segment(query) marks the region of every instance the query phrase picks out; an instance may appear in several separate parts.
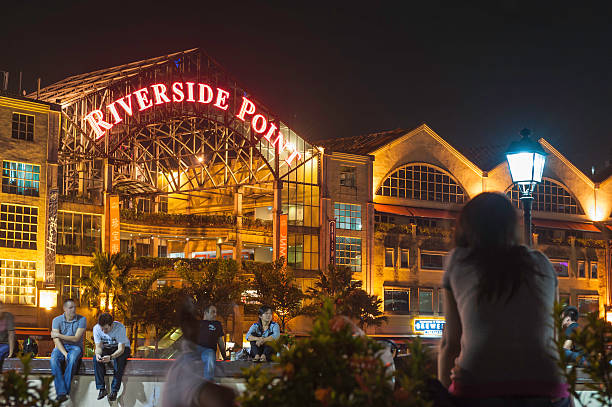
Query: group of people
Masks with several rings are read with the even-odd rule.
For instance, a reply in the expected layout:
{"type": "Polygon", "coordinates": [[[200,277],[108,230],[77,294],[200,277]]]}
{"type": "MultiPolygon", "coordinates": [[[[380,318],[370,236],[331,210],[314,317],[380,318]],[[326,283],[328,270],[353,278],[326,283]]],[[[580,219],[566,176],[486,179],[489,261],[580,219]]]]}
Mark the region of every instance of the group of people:
{"type": "MultiPolygon", "coordinates": [[[[95,351],[93,362],[95,381],[98,392],[97,400],[107,397],[110,402],[116,400],[120,387],[127,360],[130,355],[130,342],[127,337],[126,328],[122,323],[114,320],[110,313],[101,313],[98,318],[98,322],[93,328],[93,338],[95,346],[95,351]],[[104,376],[106,369],[105,365],[112,362],[114,370],[110,393],[107,392],[104,376]]],[[[69,299],[63,302],[63,313],[53,319],[51,332],[51,336],[55,346],[51,354],[50,362],[51,370],[53,375],[57,400],[61,402],[65,401],[69,396],[73,376],[78,369],[83,353],[84,334],[87,327],[87,322],[85,317],[76,313],[76,305],[73,300],[69,299]]]]}
{"type": "MultiPolygon", "coordinates": [[[[482,193],[468,202],[460,212],[455,232],[455,248],[448,256],[443,277],[446,322],[438,359],[438,378],[454,397],[459,407],[494,406],[566,407],[571,404],[567,384],[563,381],[557,364],[558,356],[554,344],[553,306],[558,296],[557,276],[548,258],[540,252],[520,244],[519,224],[516,209],[504,194],[482,193]]],[[[180,314],[181,326],[185,340],[183,350],[168,374],[163,406],[170,407],[201,405],[202,400],[217,400],[219,405],[232,405],[233,392],[213,383],[217,346],[223,359],[227,359],[222,325],[216,318],[217,309],[213,304],[206,307],[202,318],[198,318],[193,300],[187,300],[180,314]],[[202,361],[203,376],[192,373],[202,361]]],[[[68,300],[63,303],[64,313],[54,319],[51,336],[56,344],[50,359],[58,399],[63,401],[69,393],[71,380],[83,352],[83,335],[86,328],[86,318],[76,313],[75,302],[68,300]]],[[[94,368],[99,400],[107,395],[104,382],[104,364],[113,361],[115,372],[108,399],[113,400],[117,397],[126,361],[130,354],[130,345],[124,326],[103,312],[93,330],[95,346],[94,368]]],[[[259,311],[258,321],[251,326],[246,336],[251,345],[251,356],[254,362],[270,361],[273,351],[269,343],[280,336],[279,326],[272,320],[273,310],[264,305],[259,311]]],[[[0,311],[0,359],[14,353],[14,324],[12,315],[0,311]]],[[[577,328],[578,309],[567,306],[562,316],[567,337],[577,328]]],[[[564,344],[568,358],[582,365],[585,359],[568,338],[564,344]]]]}

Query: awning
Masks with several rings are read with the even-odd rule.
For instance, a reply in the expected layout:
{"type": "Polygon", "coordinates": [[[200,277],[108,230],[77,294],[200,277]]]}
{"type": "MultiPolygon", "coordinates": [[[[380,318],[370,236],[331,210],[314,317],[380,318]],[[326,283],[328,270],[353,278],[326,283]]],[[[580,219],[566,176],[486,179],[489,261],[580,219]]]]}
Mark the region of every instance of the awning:
{"type": "Polygon", "coordinates": [[[592,232],[600,233],[601,231],[596,227],[592,224],[588,223],[574,222],[564,221],[560,221],[545,219],[532,219],[532,224],[539,227],[558,229],[570,230],[592,232]]]}
{"type": "Polygon", "coordinates": [[[456,219],[458,213],[436,209],[426,208],[410,207],[397,205],[379,204],[374,205],[376,211],[379,212],[393,214],[403,216],[431,218],[444,219],[456,219]]]}
{"type": "Polygon", "coordinates": [[[612,232],[612,225],[606,225],[608,229],[610,229],[612,232]]]}
{"type": "Polygon", "coordinates": [[[26,327],[16,327],[14,332],[18,335],[40,336],[49,336],[50,334],[50,329],[46,328],[26,327]]]}

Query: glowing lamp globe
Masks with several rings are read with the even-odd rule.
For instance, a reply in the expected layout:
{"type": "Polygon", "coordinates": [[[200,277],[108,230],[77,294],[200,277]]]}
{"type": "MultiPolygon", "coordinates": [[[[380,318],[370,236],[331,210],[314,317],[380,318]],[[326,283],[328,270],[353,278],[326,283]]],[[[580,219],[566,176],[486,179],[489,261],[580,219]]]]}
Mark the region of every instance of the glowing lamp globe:
{"type": "Polygon", "coordinates": [[[513,183],[518,185],[522,197],[531,196],[536,185],[541,182],[542,176],[547,154],[539,143],[530,139],[529,137],[531,133],[528,129],[524,129],[519,133],[522,137],[520,141],[512,142],[507,151],[506,155],[513,183]]]}

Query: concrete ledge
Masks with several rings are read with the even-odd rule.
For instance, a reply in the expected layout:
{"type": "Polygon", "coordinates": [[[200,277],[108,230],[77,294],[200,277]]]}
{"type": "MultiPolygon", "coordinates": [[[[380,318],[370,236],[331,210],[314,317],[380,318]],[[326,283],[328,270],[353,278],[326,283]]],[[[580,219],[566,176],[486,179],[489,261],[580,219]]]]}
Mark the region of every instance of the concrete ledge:
{"type": "MultiPolygon", "coordinates": [[[[165,377],[168,370],[174,361],[174,359],[128,359],[125,370],[124,376],[155,377],[165,377]]],[[[249,361],[217,361],[215,369],[215,377],[222,378],[237,378],[242,376],[242,369],[250,367],[254,364],[249,361]]],[[[48,357],[42,358],[33,359],[31,365],[33,375],[50,375],[51,371],[48,357]]],[[[92,357],[82,358],[77,375],[93,376],[94,373],[92,357]]],[[[22,370],[22,365],[20,360],[16,358],[9,358],[4,360],[3,370],[22,370]]],[[[107,364],[106,374],[113,374],[112,364],[107,364]]],[[[267,363],[261,365],[265,368],[270,368],[276,364],[267,363]]]]}

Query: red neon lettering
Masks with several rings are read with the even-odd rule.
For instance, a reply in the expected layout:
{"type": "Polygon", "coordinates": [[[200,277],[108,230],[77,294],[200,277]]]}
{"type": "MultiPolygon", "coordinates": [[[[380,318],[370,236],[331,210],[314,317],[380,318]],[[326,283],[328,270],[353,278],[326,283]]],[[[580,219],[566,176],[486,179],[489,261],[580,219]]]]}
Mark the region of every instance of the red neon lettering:
{"type": "Polygon", "coordinates": [[[115,102],[112,103],[107,106],[107,107],[113,117],[114,121],[113,125],[115,125],[119,123],[123,120],[119,115],[117,109],[115,105],[115,102]]]}
{"type": "Polygon", "coordinates": [[[156,106],[157,105],[164,103],[169,103],[170,101],[166,94],[167,89],[165,85],[163,84],[155,84],[150,86],[153,90],[155,102],[156,106]]]}
{"type": "Polygon", "coordinates": [[[147,109],[153,106],[153,101],[148,99],[148,90],[145,88],[133,92],[135,95],[140,109],[138,110],[142,111],[147,109]]]}
{"type": "Polygon", "coordinates": [[[290,166],[292,165],[293,160],[297,157],[298,161],[302,156],[300,152],[296,150],[294,150],[286,160],[285,158],[285,162],[290,166]]]}
{"type": "Polygon", "coordinates": [[[181,102],[184,100],[183,85],[181,82],[176,82],[172,84],[173,96],[173,101],[176,102],[181,102]]]}
{"type": "Polygon", "coordinates": [[[194,83],[192,82],[188,82],[184,83],[187,85],[187,96],[188,94],[186,101],[193,102],[195,102],[194,95],[194,83]]]}
{"type": "Polygon", "coordinates": [[[279,154],[286,148],[289,143],[289,141],[285,142],[284,136],[279,130],[277,138],[273,141],[269,143],[272,145],[276,145],[278,150],[279,154]]]}
{"type": "Polygon", "coordinates": [[[104,135],[106,130],[112,129],[113,125],[105,121],[104,120],[104,113],[100,110],[94,110],[84,117],[87,122],[88,122],[96,134],[96,139],[98,139],[104,135]],[[104,128],[104,130],[101,129],[104,128]]]}
{"type": "Polygon", "coordinates": [[[277,126],[273,123],[270,124],[270,128],[268,131],[263,137],[270,142],[271,142],[271,137],[273,133],[277,130],[277,126]]]}
{"type": "Polygon", "coordinates": [[[201,103],[207,104],[211,102],[213,98],[213,92],[210,86],[209,86],[205,84],[198,84],[199,88],[199,98],[198,102],[201,103]],[[207,97],[205,99],[205,95],[206,93],[207,97]]]}
{"type": "Polygon", "coordinates": [[[230,95],[230,93],[222,89],[218,88],[217,87],[217,92],[218,90],[216,101],[214,105],[215,106],[223,110],[227,110],[229,106],[227,103],[227,99],[230,95]]]}
{"type": "Polygon", "coordinates": [[[133,113],[132,109],[131,100],[131,94],[129,94],[125,97],[117,100],[113,103],[117,103],[121,106],[128,116],[132,116],[133,113]],[[127,103],[123,100],[126,99],[127,103]]]}
{"type": "Polygon", "coordinates": [[[242,97],[243,101],[239,112],[236,116],[243,121],[245,121],[245,114],[249,114],[250,115],[255,113],[256,108],[253,102],[252,102],[245,97],[244,96],[242,97]]]}
{"type": "Polygon", "coordinates": [[[266,118],[262,115],[258,114],[253,117],[252,122],[252,126],[253,130],[257,133],[263,133],[265,130],[267,126],[267,122],[266,118]],[[258,125],[258,122],[260,122],[260,125],[258,125]]]}

